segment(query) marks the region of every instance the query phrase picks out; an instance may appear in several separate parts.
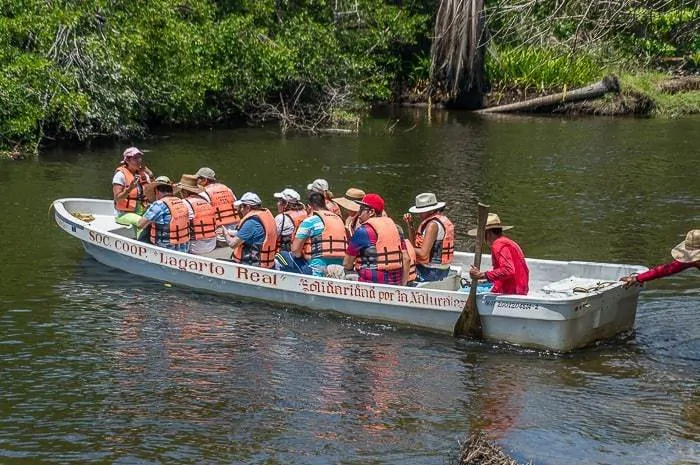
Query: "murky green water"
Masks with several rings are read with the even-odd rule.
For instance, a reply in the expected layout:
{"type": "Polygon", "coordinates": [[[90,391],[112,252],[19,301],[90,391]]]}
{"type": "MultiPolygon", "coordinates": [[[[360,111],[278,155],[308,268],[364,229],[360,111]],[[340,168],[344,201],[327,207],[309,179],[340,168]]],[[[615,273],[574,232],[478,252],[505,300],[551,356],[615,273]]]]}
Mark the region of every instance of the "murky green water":
{"type": "MultiPolygon", "coordinates": [[[[339,463],[455,464],[459,441],[470,431],[484,431],[518,459],[539,464],[683,464],[700,463],[700,275],[694,270],[650,284],[640,300],[635,336],[561,357],[462,341],[403,328],[194,293],[125,275],[88,259],[77,241],[55,227],[46,213],[51,200],[61,197],[109,197],[112,171],[124,145],[114,148],[64,149],[24,162],[0,161],[0,195],[3,208],[0,295],[0,463],[277,463],[316,464],[339,463]]],[[[338,195],[351,185],[384,194],[392,216],[404,212],[417,192],[431,190],[448,203],[448,213],[458,226],[458,246],[466,247],[466,229],[474,224],[476,199],[489,202],[505,222],[516,225],[512,233],[530,257],[650,264],[670,259],[669,250],[691,227],[699,227],[700,118],[671,121],[618,119],[478,118],[457,114],[406,111],[393,115],[381,114],[367,122],[360,136],[280,137],[274,130],[254,129],[177,133],[168,138],[138,143],[153,171],[174,178],[208,164],[239,194],[252,189],[273,206],[272,193],[289,185],[301,191],[314,177],[325,177],[338,195]]]]}

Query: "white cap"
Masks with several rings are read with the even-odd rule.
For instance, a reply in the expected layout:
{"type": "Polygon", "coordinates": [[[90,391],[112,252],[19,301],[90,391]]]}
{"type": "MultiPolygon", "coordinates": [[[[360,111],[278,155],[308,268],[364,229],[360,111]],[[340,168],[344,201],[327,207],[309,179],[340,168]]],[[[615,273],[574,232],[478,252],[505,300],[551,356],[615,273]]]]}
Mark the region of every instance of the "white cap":
{"type": "Polygon", "coordinates": [[[242,205],[257,206],[261,206],[262,202],[260,198],[257,194],[250,192],[246,192],[242,197],[234,202],[234,207],[238,207],[242,205]]]}
{"type": "Polygon", "coordinates": [[[322,194],[329,190],[329,186],[328,182],[324,179],[316,179],[312,183],[307,185],[307,190],[311,192],[315,192],[322,193],[322,194]]]}
{"type": "Polygon", "coordinates": [[[297,203],[301,201],[301,197],[299,193],[293,189],[289,188],[285,188],[282,192],[272,194],[276,199],[282,199],[289,203],[297,203]]]}

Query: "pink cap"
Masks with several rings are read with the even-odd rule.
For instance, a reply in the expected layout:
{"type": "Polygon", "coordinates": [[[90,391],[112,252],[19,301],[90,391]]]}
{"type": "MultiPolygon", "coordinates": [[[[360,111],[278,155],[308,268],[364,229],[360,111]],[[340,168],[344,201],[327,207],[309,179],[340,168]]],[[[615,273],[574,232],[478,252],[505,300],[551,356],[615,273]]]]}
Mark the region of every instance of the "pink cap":
{"type": "Polygon", "coordinates": [[[125,149],[123,153],[123,157],[121,161],[121,163],[125,163],[128,158],[135,158],[142,157],[142,153],[138,148],[134,147],[130,147],[126,149],[125,149]]]}

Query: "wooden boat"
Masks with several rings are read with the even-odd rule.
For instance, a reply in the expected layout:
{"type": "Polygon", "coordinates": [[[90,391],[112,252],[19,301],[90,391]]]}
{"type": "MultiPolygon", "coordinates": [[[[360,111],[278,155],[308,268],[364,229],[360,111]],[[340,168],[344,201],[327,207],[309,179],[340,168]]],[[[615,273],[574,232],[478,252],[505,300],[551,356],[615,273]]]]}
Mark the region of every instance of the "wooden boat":
{"type": "MultiPolygon", "coordinates": [[[[456,252],[450,276],[442,281],[422,284],[419,288],[365,283],[289,273],[236,264],[226,260],[231,251],[226,248],[216,249],[206,257],[173,251],[135,240],[133,230],[115,223],[112,200],[65,198],[53,202],[55,220],[61,228],[81,241],[87,253],[103,264],[140,276],[213,293],[233,295],[274,302],[282,305],[337,312],[359,318],[383,321],[443,332],[451,334],[468,295],[460,284],[461,273],[466,271],[474,259],[471,253],[456,252]]],[[[639,266],[586,262],[527,259],[531,273],[530,292],[527,296],[484,294],[477,295],[477,307],[482,321],[484,339],[561,352],[570,351],[633,329],[640,286],[626,288],[617,280],[626,274],[647,270],[639,266]]],[[[490,267],[490,256],[484,255],[482,267],[490,267]]]]}

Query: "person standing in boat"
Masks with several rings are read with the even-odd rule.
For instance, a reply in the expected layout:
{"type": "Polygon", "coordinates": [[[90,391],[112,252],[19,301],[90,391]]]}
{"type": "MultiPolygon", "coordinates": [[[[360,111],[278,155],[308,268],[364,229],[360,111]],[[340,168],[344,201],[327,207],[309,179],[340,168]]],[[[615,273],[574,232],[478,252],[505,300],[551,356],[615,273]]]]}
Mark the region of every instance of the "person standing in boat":
{"type": "MultiPolygon", "coordinates": [[[[190,234],[190,214],[183,200],[173,195],[173,186],[169,178],[165,176],[160,176],[147,186],[146,190],[153,190],[153,194],[156,200],[150,205],[137,225],[139,229],[150,228],[149,237],[151,243],[157,246],[188,253],[190,234]]],[[[151,195],[147,191],[145,195],[151,195]]]]}
{"type": "Polygon", "coordinates": [[[383,215],[385,203],[381,196],[373,193],[368,193],[358,203],[360,207],[359,214],[360,225],[355,231],[349,242],[343,265],[347,273],[358,272],[358,281],[397,285],[405,285],[408,279],[409,269],[409,257],[404,239],[397,226],[391,218],[383,215]]]}
{"type": "Polygon", "coordinates": [[[270,211],[262,207],[262,201],[256,193],[246,192],[241,198],[234,203],[238,214],[241,218],[238,229],[235,234],[231,234],[225,227],[223,231],[227,242],[232,249],[232,260],[237,263],[265,268],[273,268],[277,245],[277,229],[274,217],[270,211]]]}
{"type": "Polygon", "coordinates": [[[343,209],[347,211],[348,213],[344,221],[348,239],[352,236],[354,232],[359,225],[359,211],[360,207],[357,202],[362,200],[365,195],[364,191],[360,189],[350,187],[352,188],[347,189],[343,197],[332,198],[332,200],[343,209]]]}
{"type": "Polygon", "coordinates": [[[341,211],[339,206],[334,202],[332,198],[332,194],[329,190],[329,186],[328,182],[324,179],[315,179],[312,183],[307,185],[307,189],[309,193],[314,192],[322,194],[324,198],[325,204],[325,209],[341,217],[341,211]]]}
{"type": "Polygon", "coordinates": [[[300,224],[308,215],[299,193],[292,188],[286,188],[280,192],[272,194],[277,200],[278,215],[274,218],[277,226],[278,242],[278,251],[290,251],[292,242],[295,234],[300,224]]]}
{"type": "Polygon", "coordinates": [[[112,182],[115,211],[117,224],[136,226],[145,211],[146,203],[144,188],[151,180],[152,172],[142,164],[143,153],[136,147],[130,147],[124,150],[120,164],[115,170],[112,182]]]}
{"type": "Polygon", "coordinates": [[[327,210],[324,193],[316,192],[309,192],[307,209],[310,215],[299,225],[289,252],[280,252],[276,258],[277,268],[284,271],[324,276],[328,265],[341,265],[346,251],[347,243],[345,229],[342,219],[337,215],[327,210]]]}
{"type": "Polygon", "coordinates": [[[449,272],[454,253],[454,225],[444,213],[445,202],[438,202],[434,193],[421,193],[415,197],[415,203],[403,217],[408,228],[409,238],[415,249],[417,263],[416,268],[418,282],[437,281],[445,279],[449,272]],[[420,223],[416,231],[414,227],[412,214],[418,214],[420,223]]]}
{"type": "Polygon", "coordinates": [[[674,260],[668,263],[662,264],[640,274],[632,274],[619,279],[625,283],[627,287],[634,284],[647,282],[653,280],[672,275],[693,267],[700,269],[700,229],[695,229],[688,232],[684,241],[679,244],[671,250],[671,254],[674,260]]]}
{"type": "Polygon", "coordinates": [[[236,231],[240,218],[234,205],[236,197],[232,189],[217,181],[215,173],[213,169],[206,167],[202,167],[196,172],[197,182],[204,190],[200,195],[211,204],[215,211],[217,226],[217,237],[220,242],[225,242],[225,236],[222,230],[225,229],[232,233],[236,231]]]}
{"type": "Polygon", "coordinates": [[[183,174],[179,183],[175,184],[174,188],[174,192],[180,194],[189,212],[190,222],[190,238],[189,253],[199,255],[205,254],[213,251],[216,247],[216,226],[215,211],[211,204],[198,194],[203,193],[203,188],[197,184],[197,178],[195,175],[183,174]]]}
{"type": "MultiPolygon", "coordinates": [[[[503,235],[503,231],[509,230],[514,227],[502,225],[499,216],[489,212],[485,229],[485,242],[489,245],[491,252],[492,269],[484,273],[472,265],[469,274],[472,279],[485,280],[493,283],[490,293],[524,295],[529,292],[529,271],[522,248],[513,240],[503,235]]],[[[477,229],[470,229],[467,234],[473,237],[477,236],[477,229]]]]}

